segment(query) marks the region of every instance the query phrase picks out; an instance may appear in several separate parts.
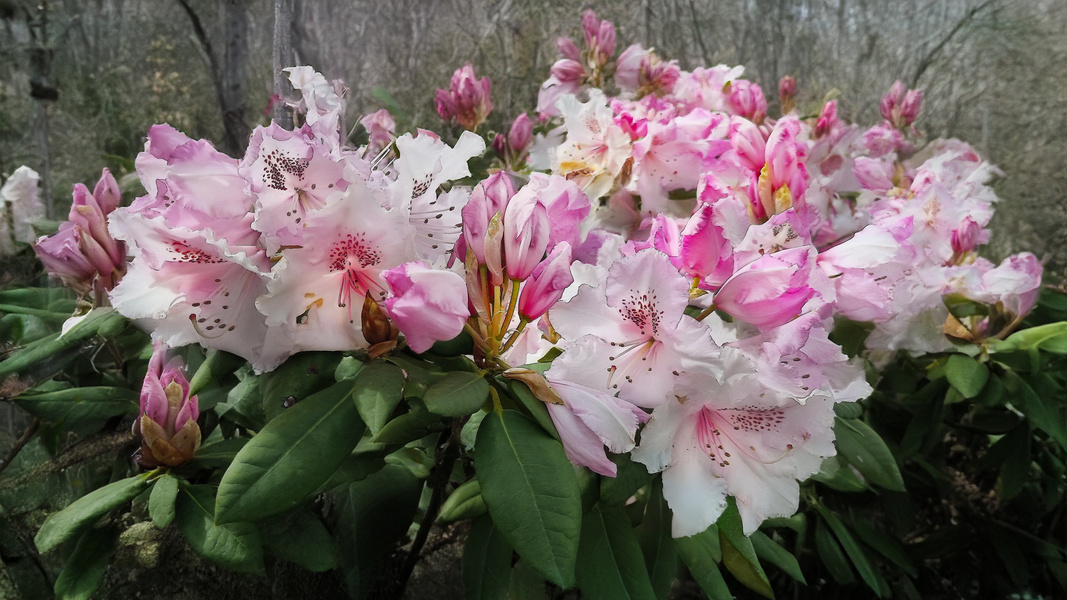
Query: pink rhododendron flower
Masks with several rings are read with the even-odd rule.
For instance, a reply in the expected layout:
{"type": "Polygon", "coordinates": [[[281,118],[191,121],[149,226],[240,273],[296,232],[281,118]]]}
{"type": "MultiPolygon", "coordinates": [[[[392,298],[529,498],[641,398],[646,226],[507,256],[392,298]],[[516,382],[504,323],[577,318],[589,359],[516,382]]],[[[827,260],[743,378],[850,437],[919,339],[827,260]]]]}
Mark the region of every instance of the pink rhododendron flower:
{"type": "Polygon", "coordinates": [[[816,252],[814,248],[808,246],[788,249],[765,255],[743,266],[714,294],[715,307],[735,318],[756,326],[762,331],[778,326],[800,315],[809,301],[819,294],[811,284],[812,272],[815,267],[816,252]]]}
{"type": "Polygon", "coordinates": [[[690,369],[708,370],[715,353],[706,325],[684,314],[689,296],[689,282],[673,266],[667,256],[649,248],[618,259],[608,268],[606,281],[596,287],[583,285],[571,301],[555,304],[550,313],[552,324],[565,341],[574,342],[586,335],[596,336],[599,341],[588,348],[585,366],[589,372],[607,374],[602,384],[605,389],[618,390],[620,398],[641,406],[650,407],[664,402],[670,395],[678,372],[690,369]]]}
{"type": "Polygon", "coordinates": [[[410,348],[419,353],[426,351],[437,341],[450,340],[461,332],[469,315],[467,291],[463,277],[451,271],[433,269],[421,262],[413,262],[381,272],[394,296],[385,301],[385,307],[394,323],[403,334],[410,348]]]}
{"type": "Polygon", "coordinates": [[[613,453],[626,453],[634,448],[637,428],[649,418],[648,414],[633,404],[615,396],[612,390],[605,388],[596,373],[587,369],[590,353],[596,353],[601,342],[593,336],[586,336],[567,346],[563,355],[554,361],[546,377],[564,405],[547,403],[547,408],[559,434],[568,458],[574,463],[589,468],[599,474],[615,477],[617,467],[606,457],[605,446],[613,453]]]}

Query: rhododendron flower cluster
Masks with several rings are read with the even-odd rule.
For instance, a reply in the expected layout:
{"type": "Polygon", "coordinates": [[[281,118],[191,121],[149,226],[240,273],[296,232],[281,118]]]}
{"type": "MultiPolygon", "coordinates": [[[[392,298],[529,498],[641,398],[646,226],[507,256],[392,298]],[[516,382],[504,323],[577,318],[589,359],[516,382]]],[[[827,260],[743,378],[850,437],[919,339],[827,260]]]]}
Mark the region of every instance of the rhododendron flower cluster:
{"type": "MultiPolygon", "coordinates": [[[[834,454],[834,404],[858,401],[871,393],[860,356],[849,358],[830,336],[838,319],[870,322],[867,352],[935,352],[1008,335],[1034,305],[1042,268],[1031,254],[1013,255],[998,266],[978,256],[997,199],[986,183],[997,171],[959,140],[922,141],[914,129],[923,95],[896,83],[880,104],[884,121],[867,130],[840,119],[834,100],[809,113],[797,110],[796,80],[783,78],[778,90],[784,114],[772,116],[760,85],[742,78],[743,67],[685,69],[635,44],[616,55],[615,27],[588,11],[582,18],[583,41],[559,40],[560,54],[537,100],[541,125],[522,114],[492,140],[495,168],[472,176],[468,161],[486,152],[486,141],[474,133],[492,108],[490,82],[465,65],[435,98],[439,114],[467,129],[451,144],[425,129],[397,136],[393,119],[383,110],[363,118],[369,145],[348,148],[339,127],[343,102],[335,86],[306,66],[289,70],[305,121],[293,130],[275,124],[255,129],[246,156],[234,159],[165,125],[153,126],[136,166],[147,194],[110,214],[110,235],[126,243],[132,259],[109,301],[171,347],[194,343],[244,356],[257,371],[270,371],[295,352],[314,350],[391,352],[399,329],[407,348],[420,354],[463,333],[473,341],[471,359],[483,373],[524,381],[542,401],[571,462],[608,477],[618,473],[609,453],[625,453],[661,477],[676,536],[694,535],[713,525],[734,497],[746,535],[768,518],[792,515],[799,506],[799,485],[834,454]],[[953,313],[961,303],[985,306],[985,310],[953,313]]],[[[104,235],[98,217],[82,227],[82,237],[104,235]]],[[[98,254],[111,261],[117,246],[106,246],[98,254]]]]}

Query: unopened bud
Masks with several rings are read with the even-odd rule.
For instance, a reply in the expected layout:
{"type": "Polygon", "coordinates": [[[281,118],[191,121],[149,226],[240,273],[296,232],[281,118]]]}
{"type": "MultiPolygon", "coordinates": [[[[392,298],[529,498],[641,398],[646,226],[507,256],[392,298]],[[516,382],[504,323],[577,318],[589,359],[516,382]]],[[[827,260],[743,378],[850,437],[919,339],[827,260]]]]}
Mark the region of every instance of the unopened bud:
{"type": "Polygon", "coordinates": [[[396,335],[395,330],[388,316],[368,291],[365,297],[361,315],[361,323],[363,336],[369,344],[373,345],[395,339],[396,335]]]}
{"type": "Polygon", "coordinates": [[[780,81],[778,91],[782,114],[786,114],[793,111],[795,107],[794,97],[796,90],[796,83],[793,77],[786,75],[780,81]]]}

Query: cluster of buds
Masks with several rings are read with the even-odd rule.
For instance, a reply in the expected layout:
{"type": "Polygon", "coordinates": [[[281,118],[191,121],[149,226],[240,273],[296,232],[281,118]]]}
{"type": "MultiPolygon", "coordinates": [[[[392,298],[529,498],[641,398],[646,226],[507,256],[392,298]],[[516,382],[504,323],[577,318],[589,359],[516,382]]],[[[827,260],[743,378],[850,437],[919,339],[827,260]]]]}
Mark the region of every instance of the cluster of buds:
{"type": "Polygon", "coordinates": [[[469,63],[454,72],[448,90],[438,89],[435,96],[436,109],[441,118],[447,122],[454,121],[466,130],[475,131],[480,124],[484,122],[494,107],[490,99],[491,82],[488,77],[476,78],[472,65],[469,63]]]}
{"type": "Polygon", "coordinates": [[[532,142],[533,123],[526,113],[522,113],[514,121],[507,136],[498,133],[492,142],[492,148],[494,152],[502,161],[506,169],[514,171],[522,170],[526,162],[532,142]]]}
{"type": "Polygon", "coordinates": [[[922,99],[922,91],[917,89],[908,90],[903,82],[898,80],[893,85],[888,93],[882,99],[880,103],[880,111],[883,118],[895,128],[904,129],[912,125],[920,112],[922,99]]]}
{"type": "Polygon", "coordinates": [[[105,168],[92,193],[83,184],[75,184],[73,194],[73,201],[67,221],[61,224],[57,234],[40,237],[34,245],[35,251],[50,275],[57,278],[83,296],[93,291],[98,305],[106,298],[106,292],[114,287],[125,273],[126,265],[126,251],[123,243],[112,238],[108,230],[107,216],[120,205],[121,197],[117,182],[105,168]]]}
{"type": "Polygon", "coordinates": [[[510,175],[502,171],[494,174],[477,186],[463,212],[463,236],[456,246],[456,256],[464,258],[470,319],[470,329],[485,362],[505,364],[507,353],[522,337],[527,324],[542,317],[551,305],[556,303],[573,280],[570,270],[573,249],[580,239],[579,223],[591,211],[588,199],[574,184],[560,177],[534,174],[529,183],[516,191],[510,175]],[[517,315],[517,327],[511,326],[517,315]]]}
{"type": "Polygon", "coordinates": [[[641,98],[651,94],[656,94],[673,88],[680,76],[681,72],[676,61],[664,61],[653,52],[642,47],[636,43],[622,52],[617,60],[615,74],[615,82],[621,90],[632,93],[636,98],[641,98]]]}
{"type": "Polygon", "coordinates": [[[180,357],[168,358],[169,347],[157,341],[143,385],[140,400],[140,418],[134,421],[133,432],[141,438],[141,447],[135,457],[141,465],[152,468],[161,466],[176,467],[191,459],[201,444],[201,431],[196,421],[199,415],[197,397],[189,395],[190,387],[184,373],[184,365],[180,357]]]}

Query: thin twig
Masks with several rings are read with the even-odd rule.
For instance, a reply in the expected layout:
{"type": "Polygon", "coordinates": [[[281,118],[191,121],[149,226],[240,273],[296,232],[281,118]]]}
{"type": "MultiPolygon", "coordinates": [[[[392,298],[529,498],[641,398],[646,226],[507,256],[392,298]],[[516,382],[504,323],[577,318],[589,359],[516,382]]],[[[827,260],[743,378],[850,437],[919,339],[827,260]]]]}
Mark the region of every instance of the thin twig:
{"type": "Polygon", "coordinates": [[[0,473],[2,473],[13,461],[21,450],[29,441],[39,428],[40,423],[40,419],[35,418],[23,433],[9,452],[5,459],[0,464],[0,473]]]}

